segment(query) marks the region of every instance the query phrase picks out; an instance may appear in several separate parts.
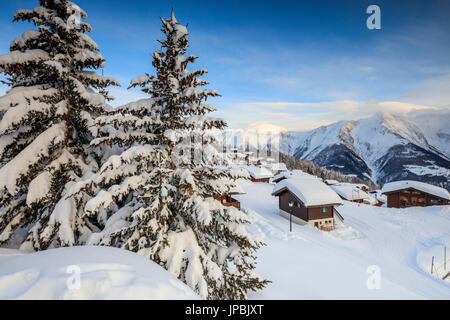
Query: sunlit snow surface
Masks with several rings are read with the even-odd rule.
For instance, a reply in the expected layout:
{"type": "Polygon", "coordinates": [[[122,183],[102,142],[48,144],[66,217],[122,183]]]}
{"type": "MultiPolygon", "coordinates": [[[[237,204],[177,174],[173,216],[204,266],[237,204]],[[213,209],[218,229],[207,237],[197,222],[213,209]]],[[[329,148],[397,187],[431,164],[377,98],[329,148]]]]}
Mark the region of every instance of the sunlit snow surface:
{"type": "MultiPolygon", "coordinates": [[[[273,188],[271,184],[246,182],[241,185],[247,194],[236,196],[250,216],[252,224],[248,226],[249,232],[267,244],[258,251],[257,274],[272,281],[265,290],[248,295],[250,299],[450,299],[450,282],[441,280],[430,274],[431,256],[435,255],[435,261],[438,266],[443,262],[443,247],[450,244],[450,206],[421,208],[393,209],[346,202],[338,209],[345,219],[345,226],[332,232],[322,232],[308,226],[293,225],[293,233],[289,232],[289,221],[278,215],[278,199],[270,195],[273,188]],[[381,274],[380,289],[369,289],[366,284],[371,275],[367,273],[368,266],[378,265],[381,274]]],[[[0,249],[0,298],[55,299],[193,299],[198,298],[189,288],[156,264],[134,253],[118,249],[102,247],[73,247],[28,254],[16,250],[0,249]],[[67,285],[69,265],[79,265],[81,270],[81,290],[68,290],[67,285]]]]}
{"type": "Polygon", "coordinates": [[[149,260],[130,251],[107,247],[93,247],[86,246],[54,249],[31,254],[22,255],[16,250],[0,249],[0,299],[200,299],[192,290],[161,267],[149,260]],[[79,287],[77,287],[77,270],[79,271],[79,287]]]}

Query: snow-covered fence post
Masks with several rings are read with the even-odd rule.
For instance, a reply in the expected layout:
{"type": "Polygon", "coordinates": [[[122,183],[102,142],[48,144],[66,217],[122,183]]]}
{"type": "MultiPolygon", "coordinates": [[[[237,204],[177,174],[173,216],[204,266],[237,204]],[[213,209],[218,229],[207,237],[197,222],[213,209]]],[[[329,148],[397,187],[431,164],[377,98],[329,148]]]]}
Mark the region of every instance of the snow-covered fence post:
{"type": "Polygon", "coordinates": [[[432,256],[431,269],[431,274],[433,274],[434,262],[434,256],[432,256]]]}

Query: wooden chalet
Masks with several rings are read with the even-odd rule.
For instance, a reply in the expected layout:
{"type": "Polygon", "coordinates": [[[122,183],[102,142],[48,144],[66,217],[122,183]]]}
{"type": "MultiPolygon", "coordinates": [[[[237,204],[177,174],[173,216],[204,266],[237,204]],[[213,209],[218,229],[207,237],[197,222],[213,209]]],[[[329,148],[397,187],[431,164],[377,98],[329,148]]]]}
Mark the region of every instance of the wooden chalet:
{"type": "Polygon", "coordinates": [[[445,189],[440,187],[417,181],[407,180],[409,181],[399,181],[387,183],[382,187],[382,192],[387,198],[387,207],[396,208],[402,208],[420,206],[446,205],[450,204],[450,193],[445,189]]]}
{"type": "Polygon", "coordinates": [[[265,165],[266,168],[272,171],[273,175],[275,176],[281,173],[289,171],[284,163],[270,163],[265,165]]]}
{"type": "Polygon", "coordinates": [[[220,202],[223,206],[228,207],[232,206],[238,209],[240,209],[240,201],[239,201],[233,196],[241,194],[245,194],[245,192],[238,186],[237,186],[231,190],[228,194],[224,195],[217,196],[213,196],[214,199],[220,202]]]}
{"type": "Polygon", "coordinates": [[[319,179],[303,178],[289,178],[281,181],[274,187],[272,195],[279,197],[279,214],[288,219],[292,219],[292,222],[302,225],[309,225],[325,231],[330,231],[335,229],[337,219],[343,223],[344,219],[336,209],[336,206],[343,205],[342,201],[338,195],[319,179]]]}
{"type": "Polygon", "coordinates": [[[214,196],[214,199],[218,201],[223,205],[227,207],[233,206],[234,207],[238,209],[240,209],[240,202],[234,198],[233,197],[232,195],[225,195],[221,196],[214,196]]]}
{"type": "Polygon", "coordinates": [[[373,190],[368,192],[371,197],[376,200],[376,203],[373,205],[380,207],[387,202],[387,197],[381,193],[381,190],[373,190]]]}
{"type": "Polygon", "coordinates": [[[345,200],[358,203],[363,203],[369,200],[370,200],[370,198],[368,194],[359,188],[355,185],[347,183],[337,183],[339,184],[334,184],[329,187],[334,190],[343,200],[345,200]]]}
{"type": "Polygon", "coordinates": [[[328,186],[334,185],[339,183],[337,180],[327,179],[324,181],[328,186]]]}
{"type": "Polygon", "coordinates": [[[357,183],[352,185],[356,186],[355,187],[367,193],[369,191],[369,187],[368,186],[364,184],[359,184],[357,183]]]}
{"type": "Polygon", "coordinates": [[[250,176],[250,180],[253,182],[262,182],[269,183],[271,178],[273,177],[273,173],[271,171],[264,167],[258,166],[248,166],[247,169],[250,176]]]}

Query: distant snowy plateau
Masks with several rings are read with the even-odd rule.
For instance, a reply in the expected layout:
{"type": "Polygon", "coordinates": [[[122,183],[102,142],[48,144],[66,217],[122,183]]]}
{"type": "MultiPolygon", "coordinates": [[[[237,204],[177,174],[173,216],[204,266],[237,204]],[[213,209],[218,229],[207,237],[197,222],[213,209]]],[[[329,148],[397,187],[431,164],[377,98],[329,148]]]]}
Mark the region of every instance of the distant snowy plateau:
{"type": "Polygon", "coordinates": [[[298,158],[310,160],[323,167],[351,176],[356,176],[365,180],[369,179],[378,184],[399,180],[416,180],[425,182],[450,189],[450,110],[432,111],[423,110],[402,114],[379,113],[367,118],[355,121],[341,121],[306,132],[300,132],[292,131],[283,133],[278,139],[280,151],[298,158]]]}

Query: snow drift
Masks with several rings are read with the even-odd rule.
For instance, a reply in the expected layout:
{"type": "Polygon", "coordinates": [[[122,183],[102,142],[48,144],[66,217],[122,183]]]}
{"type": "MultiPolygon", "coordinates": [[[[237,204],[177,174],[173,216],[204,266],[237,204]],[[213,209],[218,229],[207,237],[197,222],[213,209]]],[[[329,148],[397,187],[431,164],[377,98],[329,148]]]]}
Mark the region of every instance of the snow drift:
{"type": "Polygon", "coordinates": [[[22,255],[16,250],[10,250],[11,258],[6,258],[7,252],[4,248],[0,253],[2,257],[0,261],[0,299],[133,299],[200,299],[192,290],[161,267],[149,260],[132,252],[110,247],[103,247],[83,246],[54,249],[35,253],[22,255]],[[77,287],[77,273],[79,269],[79,287],[77,287]]]}

